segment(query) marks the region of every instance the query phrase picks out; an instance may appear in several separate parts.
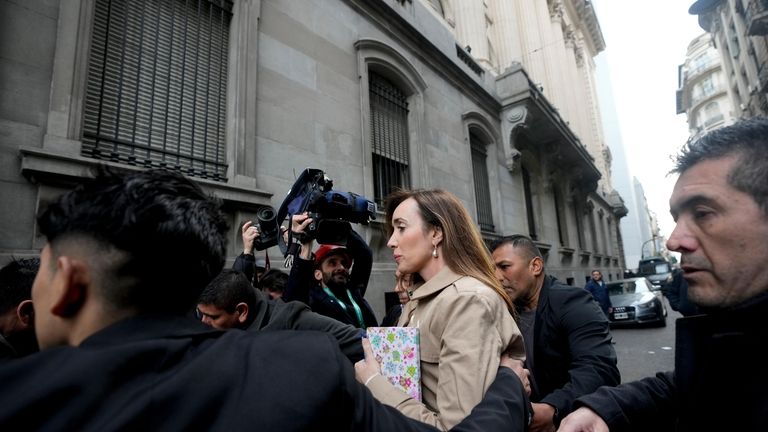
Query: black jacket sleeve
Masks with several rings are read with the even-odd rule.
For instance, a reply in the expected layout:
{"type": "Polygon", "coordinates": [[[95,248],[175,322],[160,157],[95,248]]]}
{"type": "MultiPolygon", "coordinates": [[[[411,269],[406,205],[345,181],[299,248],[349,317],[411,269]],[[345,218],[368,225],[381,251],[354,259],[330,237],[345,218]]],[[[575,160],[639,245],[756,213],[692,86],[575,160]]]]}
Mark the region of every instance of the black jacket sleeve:
{"type": "Polygon", "coordinates": [[[232,269],[240,272],[244,273],[247,278],[251,283],[255,285],[254,274],[255,276],[255,262],[256,260],[254,255],[241,253],[241,254],[237,256],[233,264],[232,269]]]}
{"type": "Polygon", "coordinates": [[[577,397],[591,393],[603,386],[617,386],[620,382],[620,374],[617,364],[617,355],[612,344],[608,320],[588,293],[578,289],[562,289],[552,292],[549,313],[557,322],[553,324],[560,328],[561,333],[567,335],[567,349],[568,367],[568,382],[561,387],[542,397],[541,401],[556,407],[561,417],[572,411],[572,404],[577,397]]]}
{"type": "MultiPolygon", "coordinates": [[[[321,331],[330,334],[338,341],[339,347],[344,355],[353,363],[363,359],[364,355],[361,341],[362,335],[361,330],[357,328],[339,321],[319,314],[311,311],[306,305],[297,302],[287,303],[281,309],[279,313],[287,313],[287,324],[285,328],[289,328],[295,330],[308,330],[321,331]]],[[[277,322],[282,320],[276,318],[277,322]]]]}
{"type": "Polygon", "coordinates": [[[350,286],[356,288],[360,291],[361,296],[365,295],[373,264],[373,257],[371,249],[359,234],[353,230],[350,230],[347,243],[347,249],[350,255],[354,259],[354,263],[352,271],[350,275],[350,286]]]}
{"type": "Polygon", "coordinates": [[[314,260],[306,260],[296,256],[294,259],[282,299],[287,302],[292,301],[299,301],[311,306],[310,303],[310,291],[316,282],[314,279],[314,260]]]}
{"type": "Polygon", "coordinates": [[[673,372],[664,372],[652,377],[614,387],[602,387],[592,394],[581,397],[575,401],[575,407],[585,406],[596,412],[608,425],[610,430],[627,431],[661,431],[672,430],[675,420],[677,393],[673,372]]]}

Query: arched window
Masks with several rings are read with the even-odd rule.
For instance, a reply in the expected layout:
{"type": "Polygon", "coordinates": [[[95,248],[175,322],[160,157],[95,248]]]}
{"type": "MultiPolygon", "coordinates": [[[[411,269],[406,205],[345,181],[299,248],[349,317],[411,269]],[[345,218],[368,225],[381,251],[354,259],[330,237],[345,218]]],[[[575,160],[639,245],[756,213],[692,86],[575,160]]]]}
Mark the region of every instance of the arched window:
{"type": "Polygon", "coordinates": [[[409,165],[410,161],[407,95],[388,79],[373,71],[369,71],[369,93],[374,189],[374,198],[378,206],[383,206],[384,198],[395,188],[410,188],[409,165]]]}
{"type": "Polygon", "coordinates": [[[470,130],[469,135],[470,141],[474,188],[477,210],[477,217],[480,228],[485,231],[494,231],[493,217],[487,163],[487,143],[474,131],[470,130]]]}

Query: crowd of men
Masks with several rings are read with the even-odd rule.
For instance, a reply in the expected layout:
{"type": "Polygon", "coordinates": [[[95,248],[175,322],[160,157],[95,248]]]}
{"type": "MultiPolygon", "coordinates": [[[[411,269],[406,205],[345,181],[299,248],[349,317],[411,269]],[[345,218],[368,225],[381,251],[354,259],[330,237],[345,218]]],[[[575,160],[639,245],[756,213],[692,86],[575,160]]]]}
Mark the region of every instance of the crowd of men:
{"type": "MultiPolygon", "coordinates": [[[[295,215],[289,229],[303,239],[289,275],[254,256],[253,241],[259,231],[249,222],[240,227],[245,247],[232,269],[224,269],[227,224],[219,201],[204,194],[197,184],[178,174],[157,170],[121,172],[101,167],[94,177],[52,203],[38,218],[39,231],[47,238],[39,259],[11,260],[0,272],[0,429],[93,430],[137,429],[166,430],[253,428],[260,430],[435,430],[377,401],[354,377],[353,363],[373,355],[362,339],[365,328],[379,325],[365,296],[372,265],[372,250],[353,230],[346,247],[319,245],[299,234],[312,222],[308,215],[295,215]]],[[[608,316],[612,307],[599,271],[594,271],[585,289],[567,286],[545,273],[545,261],[532,239],[518,234],[504,237],[490,245],[497,277],[516,307],[527,353],[524,365],[505,359],[483,401],[454,430],[606,431],[611,430],[763,430],[768,419],[768,397],[763,389],[768,377],[759,354],[768,339],[763,317],[768,310],[768,141],[768,119],[756,118],[714,131],[683,148],[677,160],[678,179],[669,204],[677,224],[666,246],[682,256],[674,292],[690,316],[678,319],[675,369],[635,382],[620,384],[616,353],[611,340],[608,316]]]]}

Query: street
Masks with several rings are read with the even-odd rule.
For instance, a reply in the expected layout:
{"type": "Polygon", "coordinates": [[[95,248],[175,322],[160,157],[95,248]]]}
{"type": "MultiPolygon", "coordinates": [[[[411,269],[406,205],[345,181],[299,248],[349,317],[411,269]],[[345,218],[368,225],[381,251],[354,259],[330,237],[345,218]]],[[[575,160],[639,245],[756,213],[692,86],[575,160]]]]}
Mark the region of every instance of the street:
{"type": "Polygon", "coordinates": [[[674,366],[675,320],[681,316],[678,312],[673,311],[665,297],[664,301],[668,310],[667,327],[646,327],[612,328],[611,330],[615,343],[615,347],[618,358],[618,365],[621,375],[621,383],[627,382],[655,375],[656,372],[672,370],[674,366]]]}

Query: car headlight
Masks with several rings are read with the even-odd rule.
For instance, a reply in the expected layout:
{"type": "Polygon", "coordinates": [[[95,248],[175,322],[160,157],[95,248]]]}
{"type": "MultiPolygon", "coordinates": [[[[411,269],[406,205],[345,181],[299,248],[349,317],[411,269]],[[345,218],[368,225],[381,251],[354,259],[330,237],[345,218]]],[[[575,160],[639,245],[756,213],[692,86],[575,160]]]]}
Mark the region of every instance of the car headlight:
{"type": "Polygon", "coordinates": [[[649,309],[655,307],[655,302],[653,300],[640,304],[637,305],[637,308],[644,309],[649,309]]]}

